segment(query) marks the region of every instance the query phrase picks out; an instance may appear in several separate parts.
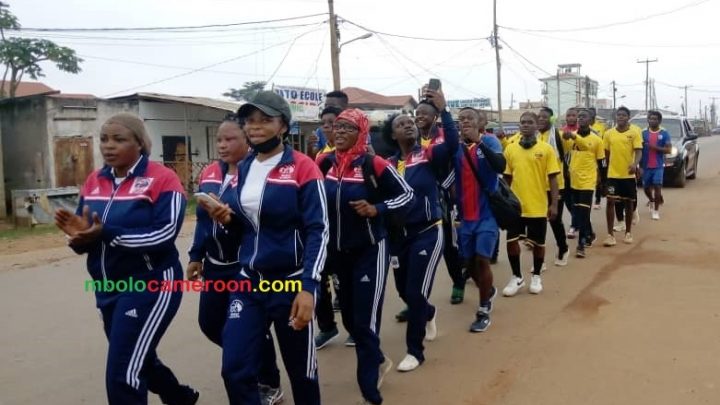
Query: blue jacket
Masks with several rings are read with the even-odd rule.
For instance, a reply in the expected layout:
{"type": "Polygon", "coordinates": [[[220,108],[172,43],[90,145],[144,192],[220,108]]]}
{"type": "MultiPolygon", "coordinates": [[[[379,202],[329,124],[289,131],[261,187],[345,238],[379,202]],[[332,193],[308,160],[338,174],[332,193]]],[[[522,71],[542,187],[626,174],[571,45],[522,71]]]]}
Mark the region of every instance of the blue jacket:
{"type": "MultiPolygon", "coordinates": [[[[204,259],[228,264],[238,262],[240,243],[239,238],[227,236],[227,230],[211,219],[205,210],[198,206],[196,210],[197,221],[192,244],[189,250],[190,261],[200,262],[204,259]]],[[[223,182],[228,171],[228,164],[221,161],[215,161],[206,167],[199,176],[199,192],[212,193],[218,196],[222,202],[228,204],[234,212],[239,212],[239,204],[237,198],[237,175],[223,188],[223,182]]],[[[232,266],[227,272],[239,272],[239,266],[232,266]]]]}
{"type": "Polygon", "coordinates": [[[384,214],[391,212],[401,215],[405,214],[414,203],[414,197],[413,190],[397,172],[388,161],[374,155],[363,155],[354,160],[347,168],[343,176],[338,176],[335,154],[318,156],[317,161],[327,158],[333,163],[325,177],[325,186],[328,202],[328,212],[330,227],[330,247],[336,251],[345,251],[357,249],[376,244],[387,237],[387,230],[385,226],[384,214]],[[374,202],[379,215],[373,218],[360,217],[350,204],[350,201],[369,200],[369,192],[366,186],[362,171],[362,164],[367,157],[373,159],[373,166],[381,195],[385,198],[382,202],[374,202]]]}
{"type": "MultiPolygon", "coordinates": [[[[171,267],[180,268],[175,241],[183,222],[186,202],[183,188],[175,172],[156,162],[149,162],[146,156],[142,156],[119,186],[115,186],[111,167],[106,166],[90,174],[81,190],[77,214],[81,216],[83,205],[88,205],[91,213],[95,212],[101,217],[103,228],[100,239],[89,245],[72,248],[78,253],[88,253],[87,262],[88,271],[94,280],[126,280],[131,276],[136,280],[162,279],[162,272],[171,267]]],[[[95,292],[99,305],[112,299],[119,293],[95,292]]]]}
{"type": "MultiPolygon", "coordinates": [[[[405,228],[408,235],[416,233],[428,227],[442,218],[442,209],[438,184],[443,182],[447,177],[447,169],[450,165],[459,147],[459,133],[449,112],[443,110],[443,130],[444,136],[440,142],[432,142],[426,149],[417,144],[411,153],[406,157],[404,178],[414,191],[415,199],[405,219],[405,228]]],[[[389,159],[389,160],[396,169],[400,158],[400,152],[389,159]]]]}
{"type": "MultiPolygon", "coordinates": [[[[490,208],[487,193],[483,190],[494,191],[498,188],[498,177],[500,173],[495,171],[490,164],[478,144],[473,143],[469,148],[465,146],[457,150],[454,160],[454,168],[456,187],[456,196],[460,219],[465,222],[471,222],[483,220],[494,217],[490,208]],[[483,183],[479,184],[471,168],[464,152],[464,148],[468,148],[470,156],[483,183]]],[[[490,151],[497,154],[502,154],[502,146],[499,140],[492,134],[484,134],[482,138],[484,146],[490,151]]]]}
{"type": "MultiPolygon", "coordinates": [[[[319,284],[320,276],[327,254],[328,232],[327,205],[320,170],[309,157],[285,145],[280,162],[270,172],[265,180],[258,217],[260,222],[257,227],[240,206],[239,215],[233,216],[232,228],[241,231],[239,260],[242,267],[241,274],[247,271],[258,274],[261,278],[278,279],[301,275],[302,289],[314,295],[319,284]]],[[[248,179],[247,175],[258,152],[254,152],[240,163],[238,171],[237,201],[241,201],[243,187],[247,181],[264,181],[261,179],[248,179]]]]}

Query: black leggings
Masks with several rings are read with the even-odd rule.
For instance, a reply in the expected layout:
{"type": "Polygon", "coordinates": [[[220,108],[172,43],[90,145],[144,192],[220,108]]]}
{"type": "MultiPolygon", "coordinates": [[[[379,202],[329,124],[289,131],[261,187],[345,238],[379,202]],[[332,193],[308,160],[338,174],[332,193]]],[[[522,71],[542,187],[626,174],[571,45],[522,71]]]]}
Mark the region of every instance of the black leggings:
{"type": "MultiPolygon", "coordinates": [[[[568,251],[567,238],[563,221],[564,207],[564,200],[570,196],[566,196],[565,190],[560,190],[556,219],[549,222],[559,251],[564,252],[568,251]]],[[[548,191],[548,201],[551,205],[551,195],[548,191]]]]}

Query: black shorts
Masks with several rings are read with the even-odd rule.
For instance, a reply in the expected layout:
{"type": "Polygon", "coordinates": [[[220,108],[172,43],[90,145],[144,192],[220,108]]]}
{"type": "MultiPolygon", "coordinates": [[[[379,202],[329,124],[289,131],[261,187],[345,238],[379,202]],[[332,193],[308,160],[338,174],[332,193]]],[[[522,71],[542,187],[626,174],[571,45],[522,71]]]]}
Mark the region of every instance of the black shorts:
{"type": "Polygon", "coordinates": [[[617,179],[611,178],[607,180],[607,197],[618,200],[624,200],[637,201],[637,184],[635,178],[623,179],[617,179]]]}
{"type": "Polygon", "coordinates": [[[534,245],[543,247],[545,245],[547,230],[547,218],[530,218],[522,217],[519,224],[516,228],[507,230],[507,241],[510,242],[521,239],[525,239],[534,245]]]}
{"type": "Polygon", "coordinates": [[[577,206],[584,207],[588,209],[592,208],[593,199],[593,195],[594,191],[592,190],[580,190],[572,189],[572,200],[573,206],[577,206]]]}

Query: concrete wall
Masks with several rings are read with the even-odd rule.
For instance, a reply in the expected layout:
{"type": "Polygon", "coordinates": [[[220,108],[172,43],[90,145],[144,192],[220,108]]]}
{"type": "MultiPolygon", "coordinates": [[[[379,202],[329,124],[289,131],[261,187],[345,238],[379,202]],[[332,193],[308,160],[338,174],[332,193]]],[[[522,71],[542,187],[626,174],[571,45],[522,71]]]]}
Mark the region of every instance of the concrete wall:
{"type": "Polygon", "coordinates": [[[48,146],[47,137],[47,117],[45,101],[43,98],[28,98],[6,103],[0,105],[0,113],[2,129],[2,144],[5,185],[5,198],[10,198],[10,190],[17,189],[32,189],[52,187],[52,153],[48,146]]]}
{"type": "Polygon", "coordinates": [[[215,131],[228,112],[207,107],[171,102],[159,102],[147,100],[140,100],[139,109],[140,116],[144,119],[146,127],[151,137],[153,145],[150,158],[155,161],[163,161],[162,136],[190,136],[191,152],[199,154],[191,156],[192,162],[206,162],[214,158],[213,154],[215,141],[214,137],[215,131]]]}

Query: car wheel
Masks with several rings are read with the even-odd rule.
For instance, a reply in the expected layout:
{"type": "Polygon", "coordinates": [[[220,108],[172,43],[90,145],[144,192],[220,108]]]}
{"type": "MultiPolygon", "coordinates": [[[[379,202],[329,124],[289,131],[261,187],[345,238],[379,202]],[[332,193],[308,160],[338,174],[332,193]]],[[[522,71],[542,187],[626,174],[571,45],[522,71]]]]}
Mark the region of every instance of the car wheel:
{"type": "Polygon", "coordinates": [[[695,157],[694,167],[692,173],[688,178],[693,180],[696,179],[697,175],[697,169],[698,165],[699,153],[697,153],[695,157]]]}
{"type": "Polygon", "coordinates": [[[683,161],[676,177],[673,185],[678,188],[684,188],[685,186],[687,175],[687,165],[686,161],[683,161]]]}

